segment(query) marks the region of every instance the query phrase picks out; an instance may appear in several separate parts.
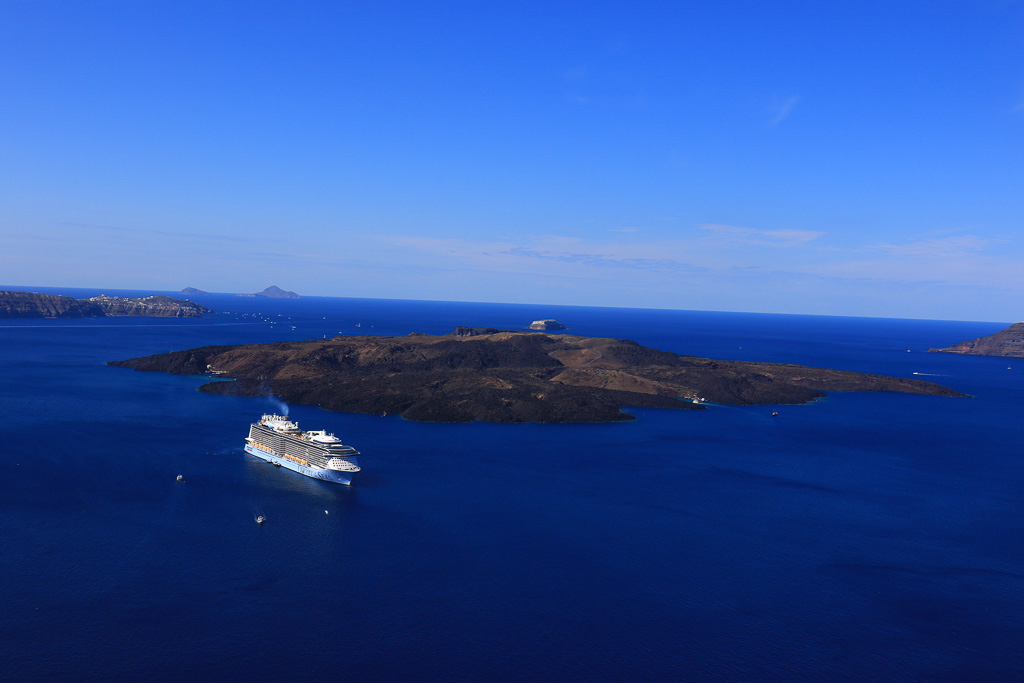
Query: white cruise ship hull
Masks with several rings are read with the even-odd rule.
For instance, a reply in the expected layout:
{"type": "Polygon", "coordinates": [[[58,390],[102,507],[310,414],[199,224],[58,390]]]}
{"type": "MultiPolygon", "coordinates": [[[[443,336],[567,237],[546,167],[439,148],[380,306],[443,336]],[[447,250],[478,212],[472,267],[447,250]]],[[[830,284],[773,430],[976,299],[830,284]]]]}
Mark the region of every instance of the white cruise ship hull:
{"type": "Polygon", "coordinates": [[[280,457],[272,452],[258,447],[248,442],[243,449],[248,453],[259,458],[309,477],[329,482],[350,485],[353,473],[349,472],[306,466],[287,458],[280,457]]]}

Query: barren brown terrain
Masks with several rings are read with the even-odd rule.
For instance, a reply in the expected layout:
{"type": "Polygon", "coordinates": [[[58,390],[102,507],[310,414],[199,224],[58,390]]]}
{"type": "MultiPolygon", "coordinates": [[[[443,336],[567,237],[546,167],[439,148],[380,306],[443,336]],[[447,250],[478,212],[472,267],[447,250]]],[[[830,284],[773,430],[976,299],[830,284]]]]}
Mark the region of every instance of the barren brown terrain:
{"type": "Polygon", "coordinates": [[[460,327],[450,335],[411,334],[403,337],[345,336],[325,340],[232,346],[210,346],[108,363],[113,366],[183,374],[211,374],[236,381],[213,381],[200,387],[204,392],[252,396],[274,393],[288,402],[317,405],[329,410],[400,415],[413,420],[454,422],[478,420],[496,422],[600,422],[632,419],[622,408],[628,406],[699,410],[705,402],[738,405],[806,403],[831,391],[889,391],[955,397],[964,395],[932,382],[786,364],[714,360],[656,350],[628,340],[460,327]]]}

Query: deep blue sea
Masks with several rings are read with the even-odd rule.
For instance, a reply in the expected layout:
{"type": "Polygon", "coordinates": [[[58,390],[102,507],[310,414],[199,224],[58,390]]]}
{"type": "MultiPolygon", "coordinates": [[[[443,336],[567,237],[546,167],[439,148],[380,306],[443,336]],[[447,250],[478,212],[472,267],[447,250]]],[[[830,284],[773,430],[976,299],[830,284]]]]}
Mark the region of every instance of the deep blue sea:
{"type": "MultiPolygon", "coordinates": [[[[928,348],[996,332],[1009,322],[961,322],[327,298],[285,301],[213,295],[199,300],[219,312],[202,319],[0,320],[0,534],[0,677],[5,680],[654,681],[1024,681],[1024,361],[927,353],[928,348]],[[635,410],[631,423],[570,425],[419,424],[397,418],[334,413],[292,404],[291,415],[306,429],[327,428],[362,451],[362,471],[351,488],[314,481],[251,458],[241,450],[250,423],[275,407],[269,399],[210,396],[196,390],[205,379],[106,367],[106,361],[198,346],[328,337],[338,334],[445,333],[460,325],[523,329],[532,319],[556,317],[575,334],[628,338],[656,348],[716,358],[789,362],[930,379],[972,395],[968,400],[880,393],[834,394],[807,406],[711,407],[704,411],[635,410]]],[[[47,290],[82,297],[99,291],[47,290]]]]}

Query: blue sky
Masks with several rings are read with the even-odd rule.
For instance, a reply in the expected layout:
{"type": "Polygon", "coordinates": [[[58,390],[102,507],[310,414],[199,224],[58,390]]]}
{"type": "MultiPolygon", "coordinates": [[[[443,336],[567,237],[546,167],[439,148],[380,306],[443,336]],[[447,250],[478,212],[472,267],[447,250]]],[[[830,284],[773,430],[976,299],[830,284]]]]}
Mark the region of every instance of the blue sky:
{"type": "Polygon", "coordinates": [[[0,284],[169,290],[256,291],[272,283],[308,295],[483,301],[1008,321],[1024,319],[1024,3],[1020,2],[472,2],[62,2],[6,0],[0,14],[0,284]]]}

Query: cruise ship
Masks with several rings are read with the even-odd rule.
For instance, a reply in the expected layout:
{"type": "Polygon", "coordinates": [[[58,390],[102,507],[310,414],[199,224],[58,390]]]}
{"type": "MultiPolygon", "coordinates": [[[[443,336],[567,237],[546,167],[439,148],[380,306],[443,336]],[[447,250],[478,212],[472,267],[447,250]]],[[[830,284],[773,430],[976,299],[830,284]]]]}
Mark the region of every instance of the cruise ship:
{"type": "Polygon", "coordinates": [[[325,430],[305,432],[287,417],[274,414],[264,414],[259,423],[251,424],[249,435],[246,439],[245,451],[277,466],[281,466],[310,477],[330,482],[350,485],[354,473],[360,471],[356,457],[360,453],[353,448],[345,445],[333,434],[329,434],[325,430]]]}

